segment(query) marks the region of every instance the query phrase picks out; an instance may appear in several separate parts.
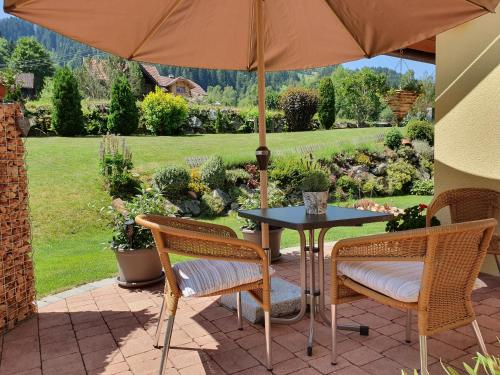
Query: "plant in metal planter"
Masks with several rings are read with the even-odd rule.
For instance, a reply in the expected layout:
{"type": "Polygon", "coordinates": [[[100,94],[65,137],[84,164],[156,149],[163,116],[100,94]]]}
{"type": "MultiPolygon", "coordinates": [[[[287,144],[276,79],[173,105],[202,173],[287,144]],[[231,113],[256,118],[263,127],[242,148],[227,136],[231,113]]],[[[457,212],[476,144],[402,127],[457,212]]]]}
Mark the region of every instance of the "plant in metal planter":
{"type": "Polygon", "coordinates": [[[168,215],[169,213],[166,208],[165,199],[162,195],[154,191],[143,191],[142,194],[133,197],[130,201],[126,202],[119,200],[115,200],[113,206],[109,208],[109,212],[113,229],[113,237],[111,243],[111,248],[115,253],[117,260],[119,272],[118,281],[121,286],[130,287],[142,286],[152,284],[163,280],[164,276],[158,254],[156,250],[154,240],[150,230],[136,224],[134,218],[140,214],[147,214],[168,215]]]}
{"type": "Polygon", "coordinates": [[[326,214],[328,195],[330,185],[330,181],[328,173],[319,166],[319,164],[313,163],[309,163],[309,170],[303,177],[301,183],[301,187],[303,194],[303,198],[306,211],[307,214],[326,214]]]}
{"type": "MultiPolygon", "coordinates": [[[[262,237],[261,228],[258,222],[246,219],[242,219],[244,223],[241,228],[244,239],[261,245],[262,237]]],[[[242,195],[238,197],[238,202],[240,210],[245,210],[256,209],[260,207],[260,189],[257,189],[252,192],[242,191],[242,195]]],[[[280,251],[281,236],[284,228],[274,227],[271,226],[269,233],[269,240],[271,255],[271,261],[275,261],[281,256],[280,251]]],[[[283,207],[286,201],[286,197],[283,191],[282,191],[273,184],[270,184],[268,188],[268,204],[270,208],[277,207],[283,207]]]]}

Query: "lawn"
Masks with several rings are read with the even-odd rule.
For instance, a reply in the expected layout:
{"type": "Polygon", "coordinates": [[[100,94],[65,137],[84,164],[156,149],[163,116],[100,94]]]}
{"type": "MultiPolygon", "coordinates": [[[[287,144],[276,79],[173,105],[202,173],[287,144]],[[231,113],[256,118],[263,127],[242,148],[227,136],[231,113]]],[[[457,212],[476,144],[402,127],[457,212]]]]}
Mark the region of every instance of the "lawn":
{"type": "MultiPolygon", "coordinates": [[[[33,240],[38,294],[41,296],[69,288],[76,285],[114,275],[116,271],[114,256],[107,247],[110,231],[100,214],[100,209],[110,204],[110,199],[101,188],[98,172],[98,153],[100,137],[72,138],[50,137],[46,138],[28,138],[27,143],[27,160],[30,185],[30,204],[33,227],[33,240]]],[[[186,157],[220,155],[230,162],[241,160],[252,160],[257,141],[257,134],[222,134],[178,137],[126,137],[132,152],[136,171],[144,175],[150,175],[157,167],[173,164],[185,164],[186,157]]],[[[335,149],[348,147],[354,143],[371,144],[389,129],[383,128],[367,128],[293,133],[269,134],[269,147],[276,153],[294,152],[296,147],[313,145],[319,154],[335,149]]],[[[362,228],[340,228],[331,232],[330,236],[343,237],[384,230],[382,224],[362,228]]],[[[395,197],[381,201],[393,201],[400,207],[426,200],[416,197],[395,197]]],[[[236,228],[240,225],[236,218],[227,217],[215,219],[236,228]]],[[[289,246],[298,242],[292,232],[284,235],[284,245],[289,246]]]]}

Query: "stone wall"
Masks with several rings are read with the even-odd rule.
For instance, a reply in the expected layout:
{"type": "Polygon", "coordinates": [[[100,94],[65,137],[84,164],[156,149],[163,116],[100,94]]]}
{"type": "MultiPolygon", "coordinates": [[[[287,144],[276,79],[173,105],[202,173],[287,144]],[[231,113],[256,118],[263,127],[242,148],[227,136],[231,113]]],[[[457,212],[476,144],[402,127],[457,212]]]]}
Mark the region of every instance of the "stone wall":
{"type": "Polygon", "coordinates": [[[29,218],[27,173],[24,160],[25,150],[21,131],[16,123],[16,119],[22,116],[20,108],[17,104],[0,104],[0,332],[12,329],[16,324],[29,317],[36,311],[35,298],[34,272],[32,259],[31,232],[29,218]]]}

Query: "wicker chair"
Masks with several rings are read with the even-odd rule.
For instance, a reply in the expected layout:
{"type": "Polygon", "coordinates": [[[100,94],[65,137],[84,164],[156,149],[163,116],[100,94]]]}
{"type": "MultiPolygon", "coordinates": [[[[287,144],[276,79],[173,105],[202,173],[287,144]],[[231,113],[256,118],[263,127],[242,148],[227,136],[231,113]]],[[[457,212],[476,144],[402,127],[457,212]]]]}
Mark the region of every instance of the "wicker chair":
{"type": "MultiPolygon", "coordinates": [[[[426,223],[429,228],[431,219],[440,210],[446,207],[449,207],[452,223],[458,223],[475,220],[497,217],[500,211],[500,192],[488,189],[480,188],[460,188],[446,191],[435,197],[427,209],[426,223]]],[[[500,271],[500,235],[493,235],[488,252],[494,256],[499,273],[500,271]]]]}
{"type": "Polygon", "coordinates": [[[464,326],[471,323],[482,351],[486,354],[486,348],[476,321],[471,299],[472,290],[483,282],[476,280],[496,224],[495,218],[477,221],[349,239],[338,241],[332,250],[332,286],[331,290],[332,340],[332,364],[336,364],[337,359],[336,352],[337,344],[336,309],[337,305],[368,297],[386,305],[406,310],[413,310],[417,312],[420,349],[421,373],[427,375],[427,336],[464,326]]]}
{"type": "Polygon", "coordinates": [[[240,291],[247,291],[261,304],[264,311],[267,364],[267,369],[272,370],[270,319],[270,285],[268,259],[264,250],[256,244],[238,239],[234,231],[227,227],[190,220],[154,215],[140,215],[135,218],[137,224],[151,229],[166,276],[164,298],[155,337],[156,346],[158,347],[163,323],[167,319],[167,325],[161,361],[160,374],[165,370],[176,311],[179,298],[184,296],[201,297],[224,294],[237,293],[237,308],[238,328],[242,330],[241,303],[240,291]],[[200,259],[177,263],[172,267],[169,257],[171,253],[200,259]]]}

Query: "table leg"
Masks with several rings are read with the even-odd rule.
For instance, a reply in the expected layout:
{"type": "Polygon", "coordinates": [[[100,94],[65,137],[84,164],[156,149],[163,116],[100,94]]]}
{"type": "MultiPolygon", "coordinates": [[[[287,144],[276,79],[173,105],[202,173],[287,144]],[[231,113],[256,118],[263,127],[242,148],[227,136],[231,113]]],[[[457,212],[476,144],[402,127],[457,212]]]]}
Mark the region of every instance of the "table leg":
{"type": "MultiPolygon", "coordinates": [[[[320,232],[318,239],[319,259],[318,265],[319,271],[320,294],[319,299],[319,314],[325,323],[331,326],[331,320],[326,313],[325,302],[325,291],[324,272],[325,274],[324,265],[324,242],[326,234],[330,228],[323,228],[320,232]]],[[[351,331],[359,332],[363,336],[369,336],[369,327],[367,326],[337,325],[337,329],[351,331]]],[[[335,277],[332,274],[331,277],[335,277]]]]}
{"type": "Polygon", "coordinates": [[[307,276],[306,261],[306,239],[305,235],[303,231],[298,231],[300,239],[300,278],[301,300],[301,307],[299,313],[295,316],[291,318],[271,318],[271,323],[282,324],[292,324],[297,322],[301,320],[305,315],[307,307],[306,292],[306,280],[307,276]]]}
{"type": "Polygon", "coordinates": [[[314,333],[315,315],[316,306],[315,305],[315,247],[314,229],[309,230],[309,262],[310,262],[309,266],[310,270],[309,279],[309,308],[310,322],[308,343],[307,350],[307,355],[312,357],[312,349],[314,333]]]}

